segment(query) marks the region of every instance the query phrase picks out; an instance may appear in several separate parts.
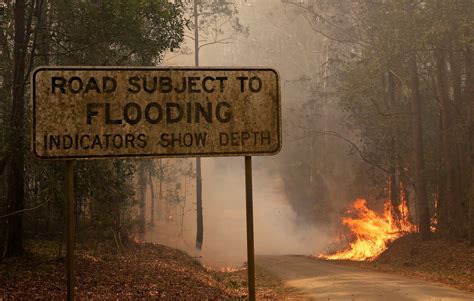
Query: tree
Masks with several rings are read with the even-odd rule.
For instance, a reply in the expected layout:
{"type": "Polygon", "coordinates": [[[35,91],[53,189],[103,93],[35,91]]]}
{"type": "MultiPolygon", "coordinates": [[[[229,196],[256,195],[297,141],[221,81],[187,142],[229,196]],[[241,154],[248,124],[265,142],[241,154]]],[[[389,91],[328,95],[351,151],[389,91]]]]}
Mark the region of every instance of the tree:
{"type": "MultiPolygon", "coordinates": [[[[13,63],[14,66],[13,77],[12,109],[10,125],[10,129],[19,129],[18,133],[11,131],[9,139],[10,143],[10,147],[7,155],[9,159],[8,180],[8,191],[7,196],[8,202],[7,213],[19,211],[24,209],[24,149],[25,107],[24,99],[25,89],[25,57],[27,52],[26,21],[26,7],[25,0],[17,0],[14,6],[15,30],[14,36],[13,63]]],[[[23,225],[21,215],[10,215],[7,220],[6,242],[3,257],[9,257],[23,254],[23,225]]],[[[33,15],[33,7],[30,14],[33,15]]]]}
{"type": "MultiPolygon", "coordinates": [[[[472,86],[472,51],[473,7],[469,1],[460,0],[438,1],[340,1],[284,1],[307,20],[313,30],[331,42],[332,54],[328,62],[332,75],[331,85],[335,88],[340,107],[348,113],[349,126],[353,129],[354,144],[352,150],[371,166],[363,168],[366,173],[377,170],[372,176],[375,190],[385,190],[386,181],[380,180],[387,176],[391,182],[390,196],[395,205],[402,188],[416,191],[415,211],[421,236],[426,239],[430,236],[430,216],[436,216],[438,220],[437,233],[452,239],[462,239],[467,237],[468,221],[467,207],[473,209],[467,198],[468,190],[472,191],[472,173],[463,167],[473,160],[468,154],[474,142],[467,129],[466,121],[471,119],[467,114],[472,86]]],[[[313,129],[312,134],[321,135],[321,129],[313,129]]]]}
{"type": "MultiPolygon", "coordinates": [[[[193,0],[192,7],[188,6],[188,10],[192,12],[193,23],[189,23],[189,29],[193,31],[193,36],[188,35],[186,36],[194,41],[194,50],[195,66],[199,66],[199,55],[201,48],[212,45],[219,44],[228,44],[232,39],[231,35],[222,37],[226,26],[231,28],[233,34],[239,33],[246,34],[248,29],[241,25],[238,15],[238,10],[235,2],[231,1],[230,2],[218,0],[193,0]]],[[[201,158],[197,156],[196,161],[196,245],[196,249],[200,250],[202,248],[204,232],[203,219],[202,192],[201,158]]],[[[191,3],[186,1],[189,5],[191,3]]]]}
{"type": "MultiPolygon", "coordinates": [[[[122,65],[127,64],[148,65],[160,62],[166,49],[178,48],[183,39],[185,21],[182,4],[161,0],[145,0],[95,1],[19,0],[13,6],[11,1],[6,2],[0,33],[1,61],[0,72],[4,79],[4,84],[0,89],[3,97],[1,106],[10,116],[7,129],[0,129],[3,144],[8,146],[0,153],[1,171],[6,166],[8,171],[7,216],[7,228],[4,249],[4,256],[12,256],[21,254],[24,234],[22,227],[26,201],[35,200],[49,195],[41,192],[45,189],[55,191],[61,188],[61,173],[51,172],[57,169],[56,165],[34,160],[27,154],[26,105],[28,81],[30,72],[37,64],[80,65],[122,65]],[[59,177],[52,181],[43,181],[45,173],[59,177]],[[14,66],[14,75],[10,74],[10,66],[14,66]],[[34,190],[29,187],[39,188],[34,190]]],[[[108,179],[109,174],[99,174],[97,181],[88,183],[86,189],[77,191],[79,202],[77,212],[87,221],[95,202],[101,202],[104,194],[98,193],[104,188],[97,185],[103,179],[108,179]]],[[[84,162],[83,167],[76,174],[77,179],[85,178],[93,171],[109,169],[109,162],[84,162]]],[[[117,167],[111,180],[128,179],[132,162],[125,168],[117,167]]],[[[125,182],[114,195],[128,194],[129,187],[125,182]]],[[[107,218],[115,214],[109,211],[104,211],[107,218]]],[[[50,204],[50,200],[44,200],[44,204],[50,204]]]]}

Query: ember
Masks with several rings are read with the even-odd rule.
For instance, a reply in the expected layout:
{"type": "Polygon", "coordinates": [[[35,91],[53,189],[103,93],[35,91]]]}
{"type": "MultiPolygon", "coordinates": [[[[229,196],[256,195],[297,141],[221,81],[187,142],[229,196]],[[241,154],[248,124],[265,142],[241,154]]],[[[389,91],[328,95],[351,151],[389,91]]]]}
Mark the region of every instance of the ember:
{"type": "Polygon", "coordinates": [[[242,267],[238,268],[230,266],[226,266],[218,268],[215,268],[205,265],[204,266],[207,271],[216,271],[224,273],[229,273],[246,270],[246,267],[242,267]]]}

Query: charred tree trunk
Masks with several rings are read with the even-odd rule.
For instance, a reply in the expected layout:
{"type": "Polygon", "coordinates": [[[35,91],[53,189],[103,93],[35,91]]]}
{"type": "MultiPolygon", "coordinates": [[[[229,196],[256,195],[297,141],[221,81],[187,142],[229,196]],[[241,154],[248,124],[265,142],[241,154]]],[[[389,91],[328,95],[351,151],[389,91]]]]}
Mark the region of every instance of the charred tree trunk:
{"type": "Polygon", "coordinates": [[[452,122],[452,104],[450,101],[447,88],[446,73],[445,67],[446,63],[446,50],[440,47],[436,52],[436,67],[437,93],[440,100],[441,108],[441,171],[440,186],[442,194],[438,204],[440,209],[438,213],[438,217],[441,225],[440,229],[441,233],[451,237],[458,237],[455,222],[456,217],[455,213],[457,204],[456,204],[453,181],[454,181],[453,164],[453,156],[451,136],[452,122]]]}
{"type": "Polygon", "coordinates": [[[392,205],[394,217],[397,222],[401,220],[401,214],[399,209],[400,201],[400,178],[396,168],[392,167],[390,169],[390,200],[392,205]]]}
{"type": "Polygon", "coordinates": [[[460,47],[456,41],[459,37],[456,27],[456,22],[452,21],[452,31],[448,42],[438,48],[437,63],[437,74],[440,100],[442,105],[442,121],[447,125],[443,130],[443,149],[446,149],[447,165],[447,194],[451,202],[448,203],[449,213],[450,226],[447,232],[450,238],[461,239],[467,237],[468,227],[468,202],[469,172],[465,168],[469,159],[468,140],[468,134],[463,123],[465,119],[465,114],[463,109],[465,102],[462,97],[461,74],[460,62],[457,53],[460,47]]]}
{"type": "MultiPolygon", "coordinates": [[[[27,45],[25,43],[25,0],[17,0],[14,7],[15,27],[14,50],[14,70],[12,103],[11,128],[17,130],[10,133],[10,160],[8,174],[8,193],[7,191],[8,204],[7,213],[15,212],[24,209],[24,121],[25,109],[24,94],[25,86],[24,82],[25,72],[25,57],[27,45]]],[[[6,238],[6,242],[3,257],[9,257],[23,254],[23,226],[21,214],[15,214],[8,217],[7,221],[6,238]]]]}
{"type": "Polygon", "coordinates": [[[453,135],[455,140],[454,148],[455,154],[454,160],[454,165],[456,209],[456,213],[459,217],[457,221],[459,229],[460,238],[466,238],[469,234],[469,188],[470,184],[469,182],[470,170],[465,168],[469,163],[469,150],[470,144],[465,142],[469,140],[469,130],[466,130],[465,121],[468,117],[464,109],[467,105],[467,100],[463,97],[462,86],[463,78],[462,71],[462,45],[460,41],[463,39],[462,34],[460,30],[458,17],[460,12],[464,9],[462,4],[457,3],[454,9],[454,13],[449,15],[451,24],[447,56],[450,68],[448,73],[450,77],[451,88],[456,116],[452,116],[455,123],[455,135],[453,135]]]}
{"type": "Polygon", "coordinates": [[[474,52],[471,47],[467,47],[464,52],[464,54],[466,65],[466,77],[465,96],[469,105],[469,114],[470,156],[470,185],[469,218],[469,227],[470,232],[469,236],[470,244],[474,247],[474,52]]]}
{"type": "MultiPolygon", "coordinates": [[[[394,136],[391,141],[391,148],[392,152],[391,159],[391,163],[389,179],[390,185],[390,195],[389,197],[392,204],[393,211],[394,217],[397,222],[400,221],[401,213],[399,209],[400,201],[400,174],[397,167],[399,165],[397,151],[396,139],[394,136]]],[[[387,83],[388,87],[388,96],[390,101],[392,105],[396,105],[397,100],[396,85],[393,73],[389,71],[388,73],[388,79],[387,83]]]]}
{"type": "Polygon", "coordinates": [[[416,51],[413,49],[409,55],[409,73],[410,77],[409,81],[410,91],[411,92],[410,97],[412,112],[412,129],[414,149],[416,197],[417,206],[417,219],[419,231],[423,240],[427,240],[430,239],[430,223],[428,201],[426,187],[423,142],[422,117],[421,114],[421,103],[422,99],[419,87],[419,78],[417,64],[416,51]]]}

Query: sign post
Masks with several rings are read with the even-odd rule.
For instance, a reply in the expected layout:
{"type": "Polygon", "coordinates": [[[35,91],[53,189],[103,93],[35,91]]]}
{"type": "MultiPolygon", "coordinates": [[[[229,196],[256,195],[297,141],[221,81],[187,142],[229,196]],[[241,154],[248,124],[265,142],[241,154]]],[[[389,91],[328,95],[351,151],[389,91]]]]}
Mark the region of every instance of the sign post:
{"type": "Polygon", "coordinates": [[[66,160],[67,232],[67,268],[68,300],[74,300],[74,206],[73,160],[82,159],[124,157],[160,157],[245,156],[247,240],[249,299],[255,301],[255,278],[253,220],[252,171],[251,156],[277,154],[281,148],[281,108],[279,75],[275,70],[268,68],[204,68],[178,67],[171,68],[143,67],[39,67],[32,73],[33,129],[32,150],[39,159],[66,160]]]}
{"type": "Polygon", "coordinates": [[[66,247],[67,251],[66,258],[67,280],[67,300],[70,301],[74,300],[75,272],[75,258],[74,254],[75,238],[75,208],[74,185],[74,160],[67,160],[65,163],[65,174],[66,208],[66,247]]]}
{"type": "Polygon", "coordinates": [[[249,297],[249,301],[256,301],[255,288],[255,271],[254,248],[254,238],[253,215],[253,198],[252,175],[252,156],[245,156],[245,175],[246,197],[246,217],[247,239],[247,255],[248,275],[249,297]]]}

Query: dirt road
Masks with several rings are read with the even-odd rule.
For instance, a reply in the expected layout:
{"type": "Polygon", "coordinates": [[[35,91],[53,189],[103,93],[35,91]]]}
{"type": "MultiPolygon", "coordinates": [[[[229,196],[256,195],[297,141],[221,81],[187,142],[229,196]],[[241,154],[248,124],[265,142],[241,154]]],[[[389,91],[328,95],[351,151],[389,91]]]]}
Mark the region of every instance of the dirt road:
{"type": "Polygon", "coordinates": [[[257,256],[256,264],[283,280],[286,285],[297,289],[303,293],[311,300],[352,300],[356,301],[365,300],[399,301],[406,300],[428,300],[432,301],[449,300],[474,300],[474,294],[454,289],[438,284],[411,279],[401,276],[369,271],[349,266],[345,266],[301,256],[257,256]]]}

